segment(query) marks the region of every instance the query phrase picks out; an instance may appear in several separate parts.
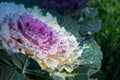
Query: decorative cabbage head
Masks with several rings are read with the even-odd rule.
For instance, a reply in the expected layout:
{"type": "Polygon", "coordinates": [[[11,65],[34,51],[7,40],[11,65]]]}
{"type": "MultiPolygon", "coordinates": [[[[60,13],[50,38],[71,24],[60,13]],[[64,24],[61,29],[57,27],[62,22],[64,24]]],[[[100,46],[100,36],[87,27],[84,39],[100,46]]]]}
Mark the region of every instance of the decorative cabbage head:
{"type": "MultiPolygon", "coordinates": [[[[89,37],[85,38],[81,38],[78,31],[79,31],[79,27],[76,21],[70,18],[65,16],[61,16],[61,15],[55,12],[45,12],[44,10],[40,9],[37,7],[30,8],[26,8],[22,5],[17,5],[13,3],[2,3],[4,2],[0,3],[0,13],[2,13],[0,16],[0,39],[2,42],[2,47],[3,47],[8,51],[10,51],[10,55],[15,53],[19,53],[19,52],[29,56],[38,62],[38,63],[42,69],[50,73],[51,77],[55,80],[63,80],[67,79],[76,80],[80,79],[83,80],[89,80],[89,77],[100,69],[102,56],[100,49],[94,40],[94,39],[89,37]]],[[[58,0],[55,1],[58,3],[64,3],[64,1],[58,0]]],[[[78,0],[73,0],[75,1],[74,5],[77,4],[81,5],[82,4],[76,3],[78,0]]],[[[23,58],[27,58],[29,57],[25,57],[23,58]]],[[[66,3],[67,0],[65,0],[66,3]]]]}
{"type": "MultiPolygon", "coordinates": [[[[3,46],[4,47],[9,50],[13,52],[21,52],[28,55],[32,56],[38,62],[42,68],[48,71],[52,71],[56,69],[61,70],[63,70],[63,68],[67,69],[65,65],[69,65],[69,67],[72,67],[72,65],[77,58],[81,56],[82,50],[79,45],[79,43],[74,35],[73,35],[69,32],[63,27],[60,27],[60,26],[57,22],[56,18],[54,17],[49,13],[46,14],[46,16],[43,16],[41,11],[40,10],[39,12],[37,8],[34,8],[34,10],[27,9],[27,10],[20,13],[15,12],[11,12],[9,13],[2,17],[2,22],[0,25],[0,36],[2,40],[3,46]],[[34,12],[36,9],[37,11],[38,12],[34,12]]],[[[16,6],[15,4],[14,6],[16,6]]]]}

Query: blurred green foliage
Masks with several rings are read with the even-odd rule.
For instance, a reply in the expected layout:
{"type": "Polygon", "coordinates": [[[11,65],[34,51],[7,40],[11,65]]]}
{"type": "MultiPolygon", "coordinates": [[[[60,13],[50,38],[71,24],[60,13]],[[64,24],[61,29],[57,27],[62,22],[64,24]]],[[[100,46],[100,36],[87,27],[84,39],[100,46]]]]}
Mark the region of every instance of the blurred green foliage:
{"type": "Polygon", "coordinates": [[[89,0],[89,6],[91,6],[98,9],[99,13],[97,17],[95,18],[98,18],[102,20],[102,27],[101,31],[95,34],[94,35],[95,40],[96,40],[101,47],[101,48],[103,52],[103,57],[102,66],[101,70],[96,74],[92,76],[94,77],[98,77],[98,80],[120,80],[120,0],[89,0]]]}

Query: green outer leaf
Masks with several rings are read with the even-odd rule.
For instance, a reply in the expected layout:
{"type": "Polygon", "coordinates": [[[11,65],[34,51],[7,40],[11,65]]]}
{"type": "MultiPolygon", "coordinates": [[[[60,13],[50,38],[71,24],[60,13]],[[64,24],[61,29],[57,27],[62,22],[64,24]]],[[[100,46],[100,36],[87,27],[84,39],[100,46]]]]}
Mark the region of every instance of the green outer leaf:
{"type": "Polygon", "coordinates": [[[81,12],[85,17],[86,18],[88,19],[89,18],[96,16],[98,12],[97,9],[90,7],[86,7],[82,9],[81,12]]]}
{"type": "MultiPolygon", "coordinates": [[[[0,53],[0,62],[11,66],[14,66],[12,62],[12,59],[11,58],[7,53],[0,53]]],[[[1,49],[0,51],[1,52],[1,49]]]]}
{"type": "Polygon", "coordinates": [[[74,36],[78,38],[80,36],[79,31],[79,26],[75,20],[67,16],[63,16],[60,22],[58,23],[68,31],[71,32],[74,36]]]}
{"type": "Polygon", "coordinates": [[[0,64],[0,79],[3,80],[28,80],[24,74],[20,74],[16,71],[17,70],[13,68],[15,67],[11,67],[9,66],[4,64],[0,64]]]}
{"type": "Polygon", "coordinates": [[[25,55],[21,53],[14,53],[13,55],[5,54],[0,54],[0,63],[1,61],[0,66],[0,77],[1,75],[0,79],[5,80],[10,80],[8,79],[14,80],[27,80],[26,78],[26,74],[27,76],[30,80],[34,80],[35,77],[35,80],[42,80],[40,79],[45,80],[51,80],[51,79],[48,72],[45,71],[41,69],[41,68],[38,63],[31,58],[26,55],[25,55]],[[13,76],[13,78],[11,79],[10,75],[11,76],[13,76]]]}
{"type": "MultiPolygon", "coordinates": [[[[5,48],[1,48],[0,46],[0,54],[7,54],[7,50],[5,48]]],[[[1,44],[3,43],[1,42],[0,42],[1,44]]]]}
{"type": "Polygon", "coordinates": [[[38,63],[31,58],[26,55],[25,55],[21,53],[17,53],[12,55],[12,60],[14,64],[19,70],[22,74],[32,75],[41,78],[39,77],[46,79],[50,79],[49,73],[41,69],[41,68],[38,63]]]}
{"type": "Polygon", "coordinates": [[[83,23],[79,25],[79,32],[84,35],[91,34],[95,33],[99,31],[101,27],[101,20],[89,20],[87,21],[86,21],[83,23]]]}
{"type": "Polygon", "coordinates": [[[52,79],[49,75],[49,74],[44,71],[40,70],[42,71],[38,70],[37,71],[31,70],[26,70],[25,72],[28,77],[33,77],[33,80],[35,77],[36,80],[40,79],[41,80],[52,80],[52,79]]]}
{"type": "Polygon", "coordinates": [[[26,56],[28,55],[24,55],[21,53],[17,53],[15,54],[14,54],[10,57],[12,57],[12,60],[14,64],[15,66],[16,64],[16,68],[17,67],[22,71],[20,72],[25,73],[25,69],[27,68],[30,63],[29,60],[30,58],[26,56]]]}
{"type": "Polygon", "coordinates": [[[52,76],[54,80],[89,80],[88,71],[90,69],[91,65],[87,64],[82,64],[84,65],[81,65],[77,68],[71,73],[62,72],[64,73],[60,72],[62,73],[57,73],[57,72],[50,75],[52,76]]]}
{"type": "Polygon", "coordinates": [[[88,37],[84,38],[84,39],[81,43],[80,45],[84,46],[82,47],[87,47],[83,49],[83,52],[81,57],[79,57],[79,60],[82,60],[87,61],[88,64],[92,64],[92,66],[89,70],[89,76],[90,76],[97,72],[97,70],[98,72],[101,67],[101,61],[103,57],[103,55],[100,49],[100,47],[99,47],[94,39],[90,37],[88,37]]]}

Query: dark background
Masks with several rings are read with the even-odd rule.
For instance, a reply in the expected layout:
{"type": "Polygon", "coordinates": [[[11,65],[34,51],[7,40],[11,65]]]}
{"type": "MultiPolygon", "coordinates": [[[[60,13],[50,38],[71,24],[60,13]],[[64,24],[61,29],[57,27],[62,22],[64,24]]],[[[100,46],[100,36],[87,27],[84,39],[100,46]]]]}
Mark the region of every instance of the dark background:
{"type": "Polygon", "coordinates": [[[98,80],[120,80],[120,0],[89,0],[89,6],[91,6],[98,9],[99,12],[97,17],[95,18],[100,18],[102,21],[102,27],[101,31],[95,34],[94,37],[97,42],[101,47],[103,54],[102,68],[101,69],[98,73],[93,76],[94,77],[98,77],[98,80]]]}

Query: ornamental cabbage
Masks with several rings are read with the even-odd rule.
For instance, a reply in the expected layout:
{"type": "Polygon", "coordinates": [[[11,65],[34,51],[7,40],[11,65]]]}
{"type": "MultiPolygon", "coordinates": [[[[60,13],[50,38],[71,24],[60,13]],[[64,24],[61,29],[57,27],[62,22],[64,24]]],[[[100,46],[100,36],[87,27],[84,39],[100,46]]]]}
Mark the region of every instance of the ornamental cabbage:
{"type": "MultiPolygon", "coordinates": [[[[82,50],[80,46],[79,45],[78,47],[79,43],[74,35],[73,35],[69,32],[63,27],[60,27],[55,17],[54,17],[49,13],[45,16],[44,17],[38,9],[39,8],[33,8],[35,9],[31,10],[29,8],[24,11],[19,13],[17,12],[7,12],[7,15],[5,12],[6,15],[2,17],[2,22],[0,25],[0,36],[2,40],[3,46],[4,47],[10,51],[15,52],[20,52],[29,55],[39,63],[42,68],[48,71],[53,71],[56,69],[61,70],[66,69],[68,72],[73,70],[72,68],[76,59],[81,56],[82,50]],[[71,68],[70,70],[67,70],[69,69],[67,67],[71,68]],[[38,12],[33,12],[36,10],[38,12]],[[66,65],[68,66],[65,66],[66,65]]],[[[14,8],[16,6],[18,7],[17,5],[13,4],[14,8]]],[[[19,5],[20,9],[21,7],[19,5]]]]}
{"type": "MultiPolygon", "coordinates": [[[[0,54],[0,66],[3,69],[2,72],[8,71],[7,72],[3,74],[8,75],[8,72],[11,70],[12,73],[16,72],[15,76],[22,73],[20,80],[22,75],[24,79],[28,74],[30,75],[39,76],[43,78],[49,77],[49,76],[55,80],[90,80],[89,77],[99,70],[101,66],[102,52],[101,52],[99,47],[93,38],[89,37],[81,37],[79,33],[79,27],[82,31],[86,30],[88,31],[89,29],[83,27],[82,29],[79,26],[75,20],[70,18],[70,17],[65,16],[61,16],[61,15],[54,11],[53,12],[51,11],[40,9],[36,6],[32,8],[25,8],[24,5],[17,5],[13,3],[2,3],[4,2],[0,3],[0,13],[2,13],[0,16],[0,40],[2,44],[2,46],[7,50],[4,50],[0,48],[0,53],[4,53],[5,52],[10,54],[8,56],[0,54]],[[11,68],[11,65],[15,67],[16,71],[14,71],[14,68],[11,68]],[[8,64],[1,65],[3,62],[8,64]],[[34,63],[36,61],[38,64],[34,63]],[[35,70],[38,69],[40,70],[35,70]]],[[[4,79],[8,78],[11,76],[6,76],[2,78],[4,79]]],[[[85,24],[90,25],[87,22],[85,24]]],[[[89,27],[90,26],[85,26],[85,27],[89,27]]],[[[98,25],[92,24],[96,26],[98,25]]],[[[15,78],[14,80],[16,80],[16,77],[15,78]]]]}

